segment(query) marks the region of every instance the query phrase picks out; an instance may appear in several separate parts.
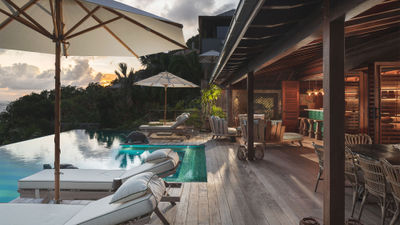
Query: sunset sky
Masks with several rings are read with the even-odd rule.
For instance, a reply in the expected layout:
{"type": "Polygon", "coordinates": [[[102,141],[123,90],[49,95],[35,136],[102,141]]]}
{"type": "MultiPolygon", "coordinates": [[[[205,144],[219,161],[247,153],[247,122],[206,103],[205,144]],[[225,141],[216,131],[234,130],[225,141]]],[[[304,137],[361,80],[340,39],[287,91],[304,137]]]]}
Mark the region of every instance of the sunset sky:
{"type": "MultiPolygon", "coordinates": [[[[0,49],[0,101],[11,101],[31,92],[39,92],[45,89],[52,89],[54,86],[54,55],[0,49]]],[[[184,35],[186,40],[192,36],[198,34],[198,15],[215,15],[237,7],[239,0],[150,0],[120,0],[120,1],[138,8],[183,24],[184,35]]],[[[103,80],[112,76],[103,74],[113,74],[119,62],[125,62],[136,70],[141,68],[140,62],[135,57],[69,57],[62,59],[62,85],[73,85],[85,87],[89,82],[99,82],[103,77],[103,80]]]]}

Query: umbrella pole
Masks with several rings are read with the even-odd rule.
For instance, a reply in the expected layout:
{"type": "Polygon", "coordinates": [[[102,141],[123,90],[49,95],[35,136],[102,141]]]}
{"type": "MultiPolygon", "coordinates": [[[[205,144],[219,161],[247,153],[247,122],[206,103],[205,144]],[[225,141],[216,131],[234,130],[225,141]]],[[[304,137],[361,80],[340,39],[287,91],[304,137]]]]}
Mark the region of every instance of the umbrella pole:
{"type": "Polygon", "coordinates": [[[57,27],[55,29],[60,32],[56,32],[57,36],[55,42],[55,106],[54,131],[55,135],[54,140],[55,148],[54,169],[54,175],[55,179],[54,192],[55,203],[60,203],[60,116],[61,86],[60,82],[61,64],[61,38],[62,38],[60,33],[62,30],[62,0],[56,0],[55,3],[56,19],[56,23],[57,27]]]}
{"type": "Polygon", "coordinates": [[[167,86],[164,87],[165,93],[165,98],[164,113],[164,126],[166,124],[166,120],[167,106],[167,86]]]}

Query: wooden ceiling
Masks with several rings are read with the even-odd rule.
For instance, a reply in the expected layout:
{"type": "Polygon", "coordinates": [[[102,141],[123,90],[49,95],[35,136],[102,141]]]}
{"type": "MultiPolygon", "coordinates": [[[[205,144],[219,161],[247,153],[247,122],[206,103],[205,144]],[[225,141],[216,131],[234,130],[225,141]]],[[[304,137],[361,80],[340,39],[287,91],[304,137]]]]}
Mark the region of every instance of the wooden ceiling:
{"type": "MultiPolygon", "coordinates": [[[[352,69],[359,66],[371,57],[370,54],[375,54],[377,60],[384,59],[381,56],[392,58],[396,60],[400,58],[400,44],[392,46],[400,36],[400,0],[389,0],[376,5],[368,10],[349,20],[345,23],[346,47],[346,59],[348,62],[347,69],[352,69]],[[367,54],[364,59],[360,58],[355,60],[352,58],[367,54]],[[393,48],[386,48],[391,45],[393,48]]],[[[229,59],[219,75],[218,80],[225,85],[232,82],[232,75],[248,63],[268,46],[273,44],[290,29],[299,24],[306,14],[321,6],[322,2],[317,0],[309,1],[288,1],[277,0],[275,1],[266,1],[261,11],[250,25],[244,36],[229,59]]],[[[282,79],[282,75],[277,75],[284,71],[294,71],[290,78],[298,79],[303,76],[322,73],[322,37],[317,37],[314,41],[256,72],[255,76],[272,76],[271,79],[282,79]]]]}

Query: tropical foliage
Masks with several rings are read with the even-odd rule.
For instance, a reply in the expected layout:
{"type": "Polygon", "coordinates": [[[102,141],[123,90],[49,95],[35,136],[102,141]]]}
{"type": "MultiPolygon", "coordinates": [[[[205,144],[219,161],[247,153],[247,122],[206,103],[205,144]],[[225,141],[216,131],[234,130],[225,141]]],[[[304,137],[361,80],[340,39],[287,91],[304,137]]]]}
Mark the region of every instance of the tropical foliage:
{"type": "MultiPolygon", "coordinates": [[[[167,71],[199,85],[202,75],[202,71],[197,52],[182,54],[178,52],[163,53],[140,58],[145,69],[136,71],[121,62],[115,72],[117,78],[111,87],[103,87],[96,83],[89,84],[86,88],[67,86],[62,87],[61,114],[62,130],[76,129],[91,126],[107,129],[131,130],[150,120],[162,118],[164,98],[164,92],[162,88],[157,88],[134,86],[134,82],[151,76],[163,71],[167,71]]],[[[34,93],[24,96],[9,104],[6,111],[0,114],[0,145],[20,141],[53,133],[54,105],[54,90],[45,90],[40,93],[34,93]]],[[[200,125],[200,89],[178,89],[170,88],[168,92],[168,118],[172,119],[182,111],[191,111],[193,116],[190,123],[196,126],[200,125]]]]}
{"type": "Polygon", "coordinates": [[[207,88],[202,90],[201,101],[204,119],[209,117],[211,115],[220,116],[218,117],[224,118],[225,114],[222,109],[216,105],[217,101],[221,94],[221,88],[214,84],[210,84],[207,88]]]}

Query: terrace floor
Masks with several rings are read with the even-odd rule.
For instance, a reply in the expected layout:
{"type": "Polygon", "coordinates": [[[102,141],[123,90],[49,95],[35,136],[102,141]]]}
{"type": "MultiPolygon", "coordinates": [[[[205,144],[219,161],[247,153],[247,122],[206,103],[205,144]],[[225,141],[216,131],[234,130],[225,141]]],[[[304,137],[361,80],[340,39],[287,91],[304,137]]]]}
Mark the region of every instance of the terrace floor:
{"type": "MultiPolygon", "coordinates": [[[[151,144],[172,143],[205,144],[208,182],[196,183],[184,183],[182,189],[176,189],[172,191],[172,195],[181,195],[181,201],[176,206],[172,206],[168,203],[160,203],[159,207],[171,224],[201,224],[254,225],[297,225],[301,218],[311,216],[322,222],[322,195],[323,181],[321,181],[318,191],[314,194],[314,188],[318,167],[316,156],[311,148],[311,139],[306,138],[303,143],[305,148],[300,148],[294,145],[274,145],[268,146],[263,161],[246,162],[238,160],[236,156],[238,145],[227,140],[211,140],[211,136],[207,134],[202,134],[188,140],[182,140],[178,138],[164,139],[151,139],[151,144]]],[[[376,204],[370,203],[366,205],[361,221],[366,225],[379,224],[380,212],[376,204]]],[[[346,188],[346,217],[349,217],[351,206],[351,188],[346,188]]],[[[14,203],[40,203],[40,199],[15,199],[14,203]]],[[[63,201],[64,204],[87,204],[91,201],[71,200],[73,201],[63,201]]],[[[162,224],[154,214],[149,222],[153,224],[162,224]]],[[[359,211],[359,203],[356,207],[355,216],[359,211]]],[[[390,219],[386,219],[387,224],[390,219]]]]}
{"type": "MultiPolygon", "coordinates": [[[[306,147],[302,149],[292,145],[269,146],[263,161],[249,162],[239,161],[236,157],[236,152],[238,145],[227,140],[210,140],[208,135],[187,142],[204,142],[206,146],[207,170],[208,183],[185,183],[182,190],[180,203],[173,207],[167,203],[161,203],[160,208],[172,224],[254,224],[284,225],[291,224],[299,224],[299,220],[304,217],[312,216],[321,222],[322,216],[322,193],[323,181],[321,181],[317,194],[313,191],[318,168],[317,159],[312,149],[306,147]]],[[[362,221],[366,225],[378,224],[380,212],[375,204],[367,204],[363,214],[362,221]]],[[[351,207],[351,188],[347,188],[346,193],[346,213],[347,218],[351,207]]],[[[161,224],[159,220],[153,216],[150,224],[161,224]]],[[[311,140],[307,139],[304,146],[310,146],[311,140]]],[[[355,215],[358,215],[359,203],[356,208],[355,215]]]]}

